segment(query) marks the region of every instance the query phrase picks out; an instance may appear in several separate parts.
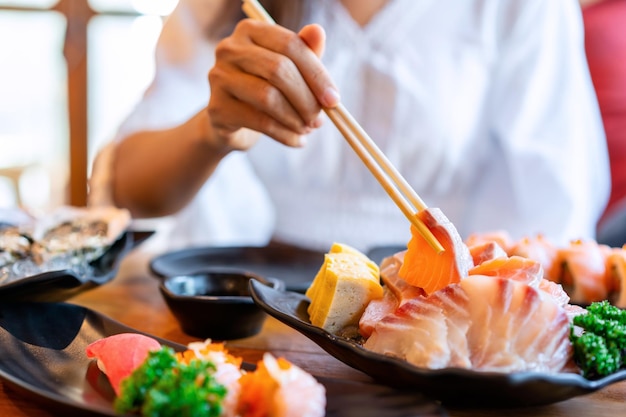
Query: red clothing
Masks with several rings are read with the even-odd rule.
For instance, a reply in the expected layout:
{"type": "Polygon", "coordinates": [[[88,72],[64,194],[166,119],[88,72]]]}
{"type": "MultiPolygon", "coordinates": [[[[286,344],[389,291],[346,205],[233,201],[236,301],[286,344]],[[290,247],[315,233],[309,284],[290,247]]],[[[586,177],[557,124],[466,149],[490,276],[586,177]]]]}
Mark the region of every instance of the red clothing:
{"type": "Polygon", "coordinates": [[[620,199],[626,199],[626,0],[606,0],[583,8],[583,15],[585,30],[585,46],[591,75],[597,95],[606,133],[612,176],[612,189],[610,199],[605,214],[609,213],[620,199]]]}

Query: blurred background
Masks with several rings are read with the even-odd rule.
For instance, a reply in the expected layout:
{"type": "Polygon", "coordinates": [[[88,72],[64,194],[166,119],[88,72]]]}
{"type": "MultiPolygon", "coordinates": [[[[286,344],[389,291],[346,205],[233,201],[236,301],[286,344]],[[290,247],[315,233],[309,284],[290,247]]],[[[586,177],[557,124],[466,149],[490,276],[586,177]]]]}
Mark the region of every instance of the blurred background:
{"type": "Polygon", "coordinates": [[[117,126],[137,101],[153,75],[153,51],[164,19],[175,7],[178,0],[0,0],[0,130],[0,208],[20,205],[35,213],[45,211],[63,204],[82,205],[86,204],[87,182],[92,160],[100,146],[110,138],[117,126]]]}
{"type": "MultiPolygon", "coordinates": [[[[34,214],[48,211],[60,205],[85,206],[87,197],[87,182],[92,162],[98,150],[113,134],[121,121],[139,99],[154,73],[153,53],[164,20],[176,6],[179,0],[0,0],[0,208],[21,206],[34,214]]],[[[612,213],[608,209],[601,223],[608,225],[602,229],[613,230],[616,224],[626,228],[626,76],[626,61],[623,57],[626,46],[626,0],[580,0],[583,11],[586,51],[606,130],[613,178],[612,213]]]]}

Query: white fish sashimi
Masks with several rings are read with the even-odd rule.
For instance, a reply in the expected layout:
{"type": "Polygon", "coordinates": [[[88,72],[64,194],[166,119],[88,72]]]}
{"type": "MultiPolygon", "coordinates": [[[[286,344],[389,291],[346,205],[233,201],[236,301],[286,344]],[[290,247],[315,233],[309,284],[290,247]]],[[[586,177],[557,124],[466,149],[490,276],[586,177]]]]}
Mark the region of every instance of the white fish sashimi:
{"type": "Polygon", "coordinates": [[[484,276],[473,276],[460,283],[470,300],[468,304],[472,324],[468,333],[468,341],[471,351],[473,367],[481,370],[502,372],[525,371],[560,372],[570,358],[569,319],[565,311],[554,298],[537,289],[521,282],[484,276]]]}
{"type": "Polygon", "coordinates": [[[438,291],[429,297],[429,301],[438,306],[445,312],[445,321],[448,332],[447,339],[451,354],[448,366],[452,367],[469,368],[472,366],[470,358],[470,350],[467,338],[467,333],[471,324],[467,303],[469,302],[467,295],[461,288],[459,284],[453,284],[438,291]]]}
{"type": "Polygon", "coordinates": [[[420,297],[408,301],[397,309],[393,314],[387,316],[376,325],[372,334],[364,344],[364,348],[383,354],[397,357],[405,360],[417,366],[434,369],[447,367],[451,360],[452,353],[448,341],[448,328],[445,315],[442,308],[430,302],[424,297],[420,297]]]}
{"type": "Polygon", "coordinates": [[[399,305],[399,302],[395,295],[390,291],[388,287],[383,287],[383,297],[379,299],[375,299],[369,302],[362,315],[359,321],[359,332],[362,337],[369,338],[377,324],[385,317],[394,312],[399,305]]]}
{"type": "Polygon", "coordinates": [[[365,348],[384,354],[402,358],[417,366],[433,369],[448,367],[470,368],[483,371],[507,372],[524,371],[559,372],[566,366],[571,356],[571,345],[569,341],[569,316],[558,300],[547,293],[522,282],[480,275],[472,275],[429,296],[408,300],[394,312],[376,324],[371,336],[364,344],[365,348]]]}
{"type": "Polygon", "coordinates": [[[384,317],[394,312],[396,309],[407,301],[423,296],[425,294],[423,290],[417,287],[412,286],[400,277],[398,273],[403,261],[405,250],[383,259],[380,266],[380,271],[381,279],[384,285],[382,298],[373,300],[367,305],[359,321],[359,331],[362,336],[366,338],[370,337],[376,324],[381,321],[384,317]]]}

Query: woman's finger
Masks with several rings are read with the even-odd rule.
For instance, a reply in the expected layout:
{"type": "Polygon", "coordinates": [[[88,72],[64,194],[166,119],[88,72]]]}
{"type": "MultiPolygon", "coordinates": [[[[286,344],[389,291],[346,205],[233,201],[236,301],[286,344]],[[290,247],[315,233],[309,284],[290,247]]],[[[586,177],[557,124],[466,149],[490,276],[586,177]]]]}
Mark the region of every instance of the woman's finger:
{"type": "MultiPolygon", "coordinates": [[[[237,132],[243,128],[251,129],[264,134],[288,146],[302,146],[301,133],[290,128],[281,123],[273,116],[245,102],[238,99],[226,90],[218,89],[212,92],[208,107],[211,122],[213,126],[213,130],[219,134],[224,145],[234,149],[243,150],[247,149],[251,144],[247,142],[239,143],[237,132]]],[[[306,128],[302,133],[307,133],[306,128]]]]}
{"type": "MultiPolygon", "coordinates": [[[[242,29],[253,42],[261,47],[275,52],[286,57],[295,64],[299,73],[320,104],[324,107],[335,107],[339,102],[339,93],[330,76],[316,54],[299,35],[277,25],[272,25],[247,19],[240,23],[242,29]]],[[[323,35],[314,32],[315,26],[304,31],[308,41],[313,41],[323,35]]],[[[319,51],[320,45],[312,45],[319,51]]]]}

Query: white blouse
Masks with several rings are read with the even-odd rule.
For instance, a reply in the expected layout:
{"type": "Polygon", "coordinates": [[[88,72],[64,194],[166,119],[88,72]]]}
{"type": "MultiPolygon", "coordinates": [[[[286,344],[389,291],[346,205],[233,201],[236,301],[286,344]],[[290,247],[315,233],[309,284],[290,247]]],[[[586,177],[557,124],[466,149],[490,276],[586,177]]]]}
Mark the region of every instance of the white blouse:
{"type": "MultiPolygon", "coordinates": [[[[327,45],[323,60],[341,93],[341,100],[428,205],[441,208],[465,239],[470,233],[506,229],[515,238],[541,233],[557,242],[594,236],[596,222],[607,201],[610,186],[607,151],[599,113],[584,54],[581,14],[577,0],[392,0],[364,27],[357,26],[338,0],[312,0],[313,10],[307,21],[321,24],[327,32],[327,45]]],[[[167,249],[206,244],[258,245],[266,243],[270,238],[326,251],[334,240],[365,250],[376,245],[406,244],[410,236],[409,223],[328,119],[323,127],[311,134],[304,149],[290,149],[264,137],[249,152],[230,154],[188,207],[170,218],[161,235],[167,249]]],[[[111,149],[123,136],[140,129],[168,128],[189,118],[208,103],[207,73],[213,62],[213,45],[202,36],[204,26],[214,11],[209,0],[182,0],[165,25],[157,49],[157,72],[153,83],[120,130],[116,140],[100,152],[91,183],[91,203],[108,204],[111,149]]]]}

